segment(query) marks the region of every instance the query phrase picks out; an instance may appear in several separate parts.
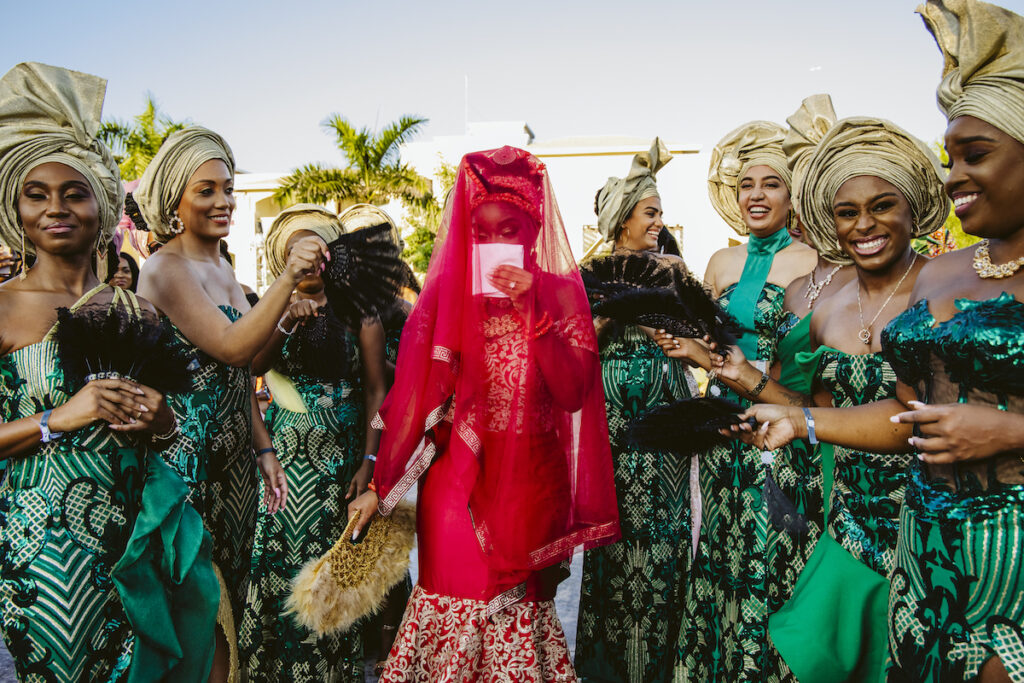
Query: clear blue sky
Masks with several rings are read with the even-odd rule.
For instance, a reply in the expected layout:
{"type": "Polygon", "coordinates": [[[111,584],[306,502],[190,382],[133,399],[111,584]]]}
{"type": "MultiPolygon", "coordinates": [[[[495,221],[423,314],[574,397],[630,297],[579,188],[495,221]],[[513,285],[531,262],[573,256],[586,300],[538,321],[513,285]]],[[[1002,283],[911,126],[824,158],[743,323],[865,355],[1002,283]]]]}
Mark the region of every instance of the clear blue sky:
{"type": "MultiPolygon", "coordinates": [[[[945,124],[933,99],[941,68],[940,54],[909,0],[706,1],[627,2],[534,0],[510,2],[277,1],[229,2],[56,2],[5,4],[0,69],[22,61],[41,61],[97,74],[109,79],[105,115],[126,118],[138,112],[148,89],[171,116],[207,125],[225,135],[246,171],[279,171],[314,160],[340,163],[340,157],[318,124],[333,111],[360,125],[376,126],[409,112],[431,119],[423,138],[464,131],[464,77],[468,77],[470,120],[527,120],[539,139],[601,134],[661,136],[673,142],[711,146],[727,131],[748,119],[784,120],[807,94],[830,92],[839,116],[874,115],[889,118],[930,142],[941,136],[945,124]]],[[[1024,15],[1024,0],[1003,0],[1002,4],[1024,15]]]]}

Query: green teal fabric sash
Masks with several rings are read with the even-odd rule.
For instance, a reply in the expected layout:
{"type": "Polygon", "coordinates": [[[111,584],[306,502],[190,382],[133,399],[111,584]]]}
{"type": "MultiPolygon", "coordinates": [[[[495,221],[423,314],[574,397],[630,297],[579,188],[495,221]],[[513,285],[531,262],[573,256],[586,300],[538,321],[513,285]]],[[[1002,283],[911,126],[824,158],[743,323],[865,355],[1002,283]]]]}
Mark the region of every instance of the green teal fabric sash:
{"type": "MultiPolygon", "coordinates": [[[[758,300],[765,286],[776,253],[791,244],[792,240],[787,230],[783,228],[764,239],[750,234],[747,244],[747,256],[741,276],[729,299],[727,309],[746,330],[754,330],[755,313],[758,300]]],[[[739,340],[739,346],[748,360],[757,359],[758,334],[749,332],[742,335],[739,340]]]]}
{"type": "Polygon", "coordinates": [[[136,637],[128,679],[129,683],[160,680],[205,681],[213,664],[214,632],[219,599],[219,588],[211,560],[211,540],[198,513],[185,500],[187,489],[183,481],[156,453],[149,456],[141,508],[124,554],[110,572],[136,637]]]}

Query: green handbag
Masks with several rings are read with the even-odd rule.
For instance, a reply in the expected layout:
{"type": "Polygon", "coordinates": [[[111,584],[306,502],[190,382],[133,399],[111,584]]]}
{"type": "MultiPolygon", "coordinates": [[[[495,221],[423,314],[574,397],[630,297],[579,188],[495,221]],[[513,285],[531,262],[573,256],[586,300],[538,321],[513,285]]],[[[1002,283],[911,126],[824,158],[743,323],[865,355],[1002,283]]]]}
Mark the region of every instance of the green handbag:
{"type": "MultiPolygon", "coordinates": [[[[792,596],[779,610],[769,616],[769,634],[775,646],[800,683],[836,683],[842,681],[871,682],[884,681],[888,647],[887,612],[889,581],[856,559],[829,534],[826,527],[796,584],[792,596]]],[[[834,455],[831,445],[822,444],[823,491],[826,511],[833,483],[834,455]]]]}

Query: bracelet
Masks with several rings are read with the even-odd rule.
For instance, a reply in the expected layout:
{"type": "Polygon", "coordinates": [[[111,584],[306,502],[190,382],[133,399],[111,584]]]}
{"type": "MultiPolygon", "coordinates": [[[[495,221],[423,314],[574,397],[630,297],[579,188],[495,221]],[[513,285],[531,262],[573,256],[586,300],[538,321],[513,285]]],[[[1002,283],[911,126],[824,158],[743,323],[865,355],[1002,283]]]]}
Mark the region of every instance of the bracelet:
{"type": "Polygon", "coordinates": [[[281,325],[281,321],[279,320],[276,326],[278,331],[279,331],[286,336],[291,336],[294,332],[296,326],[297,328],[298,322],[293,327],[291,331],[286,331],[281,325]]]}
{"type": "Polygon", "coordinates": [[[377,487],[374,481],[372,479],[367,485],[367,490],[372,491],[376,494],[378,491],[377,487]]]}
{"type": "Polygon", "coordinates": [[[545,311],[545,312],[541,318],[536,324],[532,336],[532,340],[535,340],[548,333],[553,328],[554,324],[550,317],[549,313],[545,311]]]}
{"type": "Polygon", "coordinates": [[[276,455],[277,452],[275,448],[271,447],[263,448],[257,451],[257,457],[261,457],[263,455],[267,453],[273,453],[276,455]]]}
{"type": "Polygon", "coordinates": [[[368,460],[375,463],[377,459],[376,454],[365,454],[364,456],[364,460],[368,460]]]}
{"type": "Polygon", "coordinates": [[[172,424],[166,433],[157,435],[155,434],[151,436],[151,441],[168,441],[176,437],[178,433],[178,424],[175,416],[172,416],[172,424]]]}
{"type": "Polygon", "coordinates": [[[41,415],[39,424],[41,436],[41,442],[45,444],[56,440],[63,436],[63,432],[51,432],[48,426],[49,419],[54,409],[46,409],[41,415]]]}
{"type": "Polygon", "coordinates": [[[762,372],[760,380],[754,388],[748,392],[748,395],[753,398],[758,396],[764,389],[767,385],[769,381],[770,377],[767,372],[762,372]]]}
{"type": "Polygon", "coordinates": [[[802,409],[804,414],[808,433],[808,442],[812,445],[819,443],[815,433],[815,422],[809,408],[805,407],[802,409]]]}

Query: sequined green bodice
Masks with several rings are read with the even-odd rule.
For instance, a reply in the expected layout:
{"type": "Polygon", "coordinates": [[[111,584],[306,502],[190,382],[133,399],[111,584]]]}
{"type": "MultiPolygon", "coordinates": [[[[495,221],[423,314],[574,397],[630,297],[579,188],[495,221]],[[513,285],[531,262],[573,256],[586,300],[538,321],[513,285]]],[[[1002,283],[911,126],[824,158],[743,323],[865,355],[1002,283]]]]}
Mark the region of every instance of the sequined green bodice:
{"type": "Polygon", "coordinates": [[[805,394],[810,394],[812,390],[812,377],[803,372],[795,361],[797,353],[811,351],[810,330],[811,312],[802,318],[789,311],[784,311],[778,328],[777,359],[780,365],[779,383],[792,390],[805,394]]]}
{"type": "MultiPolygon", "coordinates": [[[[764,369],[770,367],[777,357],[778,329],[782,322],[784,313],[783,308],[785,289],[775,284],[767,284],[758,298],[754,319],[754,325],[757,336],[757,358],[747,358],[752,362],[756,360],[764,361],[764,369]]],[[[723,384],[717,381],[712,382],[710,391],[712,395],[727,397],[742,404],[750,404],[741,400],[723,384]]],[[[723,309],[727,309],[730,298],[737,285],[733,284],[726,288],[719,297],[718,304],[723,309]]]]}
{"type": "MultiPolygon", "coordinates": [[[[922,402],[937,404],[960,402],[986,406],[1017,413],[1024,412],[1024,305],[1006,292],[997,297],[979,301],[960,299],[955,300],[956,315],[938,324],[930,313],[927,299],[920,301],[889,323],[882,334],[883,351],[891,361],[901,380],[913,387],[922,402]]],[[[914,475],[922,487],[930,489],[928,505],[964,505],[994,511],[1010,500],[1024,503],[1024,469],[1018,451],[980,460],[944,465],[916,465],[914,475]]]]}

